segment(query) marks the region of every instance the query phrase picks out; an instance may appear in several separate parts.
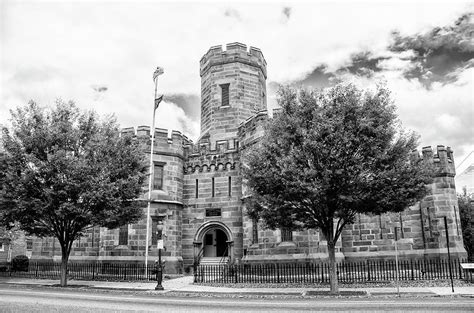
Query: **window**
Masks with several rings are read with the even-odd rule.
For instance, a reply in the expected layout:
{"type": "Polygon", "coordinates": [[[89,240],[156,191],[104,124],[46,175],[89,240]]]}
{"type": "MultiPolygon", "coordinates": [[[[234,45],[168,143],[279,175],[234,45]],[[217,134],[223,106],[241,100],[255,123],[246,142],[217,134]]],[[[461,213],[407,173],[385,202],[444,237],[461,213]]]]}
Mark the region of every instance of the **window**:
{"type": "Polygon", "coordinates": [[[224,106],[229,106],[229,83],[225,84],[222,84],[220,85],[221,89],[222,102],[221,105],[224,106]]]}
{"type": "Polygon", "coordinates": [[[119,245],[128,245],[128,224],[126,225],[124,225],[119,228],[119,245]]]}
{"type": "Polygon", "coordinates": [[[3,242],[0,242],[0,251],[5,251],[5,246],[3,242]]]}
{"type": "Polygon", "coordinates": [[[156,190],[162,190],[163,188],[163,174],[164,164],[154,164],[153,181],[153,189],[156,190]]]}
{"type": "Polygon", "coordinates": [[[254,244],[258,243],[258,221],[257,219],[253,219],[252,222],[252,243],[254,244]]]}
{"type": "Polygon", "coordinates": [[[198,192],[199,187],[199,183],[198,179],[196,179],[195,186],[195,198],[198,198],[199,193],[198,192]]]}
{"type": "Polygon", "coordinates": [[[212,178],[212,185],[211,187],[212,197],[216,196],[215,195],[215,180],[216,179],[212,178]]]}
{"type": "Polygon", "coordinates": [[[32,251],[33,249],[33,240],[31,239],[26,239],[26,247],[27,251],[32,251]]]}
{"type": "Polygon", "coordinates": [[[283,242],[287,241],[291,241],[293,240],[292,236],[293,234],[291,230],[287,228],[282,228],[281,231],[281,241],[283,242]]]}
{"type": "Polygon", "coordinates": [[[231,178],[229,175],[228,180],[228,196],[231,196],[231,186],[232,180],[231,182],[231,178]]]}

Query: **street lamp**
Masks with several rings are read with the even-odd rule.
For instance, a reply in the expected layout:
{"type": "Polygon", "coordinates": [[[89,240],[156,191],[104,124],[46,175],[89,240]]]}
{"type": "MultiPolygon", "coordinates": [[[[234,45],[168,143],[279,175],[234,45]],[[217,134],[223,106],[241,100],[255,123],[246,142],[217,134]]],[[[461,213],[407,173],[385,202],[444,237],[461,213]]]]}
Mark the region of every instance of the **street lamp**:
{"type": "Polygon", "coordinates": [[[158,261],[156,262],[155,260],[155,264],[156,276],[157,284],[155,288],[155,290],[164,290],[163,285],[162,287],[163,270],[163,266],[161,258],[161,252],[163,248],[163,238],[162,240],[163,225],[162,221],[159,221],[157,227],[157,237],[158,257],[158,261]]]}

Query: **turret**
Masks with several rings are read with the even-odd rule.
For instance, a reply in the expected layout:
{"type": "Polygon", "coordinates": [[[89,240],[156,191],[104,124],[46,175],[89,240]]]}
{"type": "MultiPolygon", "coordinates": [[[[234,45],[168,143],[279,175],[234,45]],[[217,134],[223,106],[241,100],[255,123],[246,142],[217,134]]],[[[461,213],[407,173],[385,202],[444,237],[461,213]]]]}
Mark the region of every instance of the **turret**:
{"type": "Polygon", "coordinates": [[[251,46],[248,50],[246,45],[239,43],[227,44],[225,52],[220,45],[211,47],[207,53],[203,56],[200,62],[201,86],[201,140],[209,136],[209,142],[215,142],[221,140],[227,140],[236,137],[238,125],[258,112],[266,109],[266,62],[260,50],[251,46]]]}

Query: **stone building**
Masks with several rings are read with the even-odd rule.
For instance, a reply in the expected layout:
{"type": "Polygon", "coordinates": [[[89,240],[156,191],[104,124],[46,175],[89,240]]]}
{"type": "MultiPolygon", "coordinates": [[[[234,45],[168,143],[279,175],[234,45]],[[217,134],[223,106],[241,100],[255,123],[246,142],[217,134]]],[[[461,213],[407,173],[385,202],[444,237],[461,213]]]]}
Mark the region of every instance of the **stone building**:
{"type": "MultiPolygon", "coordinates": [[[[135,224],[126,225],[117,229],[94,228],[74,244],[70,261],[113,262],[144,262],[146,243],[149,247],[150,262],[157,258],[156,228],[159,221],[164,223],[164,255],[167,272],[181,272],[190,268],[195,260],[202,262],[268,262],[315,261],[327,259],[326,241],[318,231],[265,230],[261,228],[260,223],[247,217],[242,199],[245,195],[241,172],[241,157],[243,152],[257,142],[263,133],[263,122],[270,118],[266,108],[266,62],[262,53],[259,49],[238,43],[227,44],[225,51],[221,46],[211,47],[200,61],[201,89],[201,135],[195,144],[180,132],[172,131],[168,138],[168,130],[155,128],[153,188],[151,208],[150,241],[146,242],[146,218],[135,224]]],[[[358,216],[357,221],[345,229],[338,244],[337,258],[348,260],[374,258],[392,258],[394,254],[394,226],[401,229],[399,247],[402,258],[446,257],[446,245],[443,216],[447,216],[452,253],[459,256],[465,256],[462,240],[454,181],[454,166],[453,153],[449,147],[438,146],[435,152],[428,147],[423,149],[422,157],[431,160],[439,170],[431,189],[431,194],[420,203],[399,214],[386,214],[379,216],[358,216]]],[[[52,238],[34,239],[32,259],[60,259],[60,247],[52,238]]],[[[147,125],[124,129],[122,135],[133,136],[140,141],[145,152],[150,150],[150,129],[147,125]]]]}

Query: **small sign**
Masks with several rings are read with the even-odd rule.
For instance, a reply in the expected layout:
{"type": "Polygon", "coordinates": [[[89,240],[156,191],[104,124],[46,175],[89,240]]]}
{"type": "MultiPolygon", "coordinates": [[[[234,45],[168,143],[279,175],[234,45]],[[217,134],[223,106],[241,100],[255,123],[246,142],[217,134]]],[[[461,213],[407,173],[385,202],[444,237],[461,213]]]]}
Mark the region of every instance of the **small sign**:
{"type": "Polygon", "coordinates": [[[206,209],[206,217],[217,217],[221,216],[221,209],[219,208],[214,208],[216,209],[210,208],[208,209],[206,209]]]}
{"type": "Polygon", "coordinates": [[[163,249],[164,247],[163,240],[158,240],[157,244],[157,248],[159,249],[163,249]]]}

